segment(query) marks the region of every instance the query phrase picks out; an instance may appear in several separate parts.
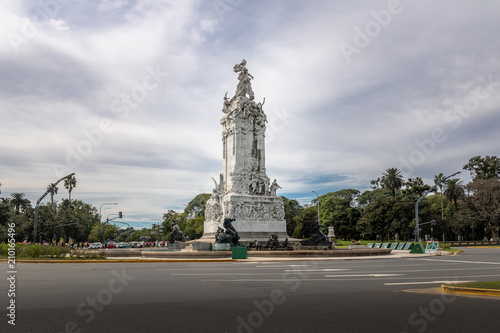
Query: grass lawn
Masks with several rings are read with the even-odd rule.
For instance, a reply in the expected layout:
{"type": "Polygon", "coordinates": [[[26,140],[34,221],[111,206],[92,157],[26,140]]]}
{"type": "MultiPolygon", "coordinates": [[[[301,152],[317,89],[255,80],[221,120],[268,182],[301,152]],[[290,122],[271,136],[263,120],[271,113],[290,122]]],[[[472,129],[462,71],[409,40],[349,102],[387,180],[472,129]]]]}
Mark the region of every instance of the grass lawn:
{"type": "Polygon", "coordinates": [[[488,282],[474,282],[468,283],[452,284],[451,286],[457,287],[476,288],[489,289],[493,289],[500,290],[500,281],[490,281],[488,282]]]}

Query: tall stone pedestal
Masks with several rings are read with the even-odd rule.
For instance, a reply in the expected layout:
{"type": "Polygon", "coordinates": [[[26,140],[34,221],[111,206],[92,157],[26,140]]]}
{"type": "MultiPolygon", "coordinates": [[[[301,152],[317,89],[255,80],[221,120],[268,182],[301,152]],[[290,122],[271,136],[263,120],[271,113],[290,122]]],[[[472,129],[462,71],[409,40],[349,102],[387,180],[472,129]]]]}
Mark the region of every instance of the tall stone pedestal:
{"type": "Polygon", "coordinates": [[[284,217],[284,207],[282,198],[276,195],[276,191],[281,188],[275,180],[271,183],[266,173],[265,162],[265,136],[267,117],[263,109],[265,99],[261,102],[255,102],[250,82],[253,78],[245,67],[247,61],[243,60],[240,64],[235,65],[233,70],[239,74],[239,81],[235,96],[230,99],[224,96],[223,111],[224,115],[221,120],[222,130],[222,144],[223,172],[219,178],[219,184],[214,178],[215,186],[211,198],[206,202],[204,232],[202,239],[214,239],[218,227],[222,227],[222,223],[225,218],[235,219],[232,224],[238,233],[240,240],[267,240],[271,234],[276,234],[281,239],[288,238],[286,231],[286,223],[284,217]]]}

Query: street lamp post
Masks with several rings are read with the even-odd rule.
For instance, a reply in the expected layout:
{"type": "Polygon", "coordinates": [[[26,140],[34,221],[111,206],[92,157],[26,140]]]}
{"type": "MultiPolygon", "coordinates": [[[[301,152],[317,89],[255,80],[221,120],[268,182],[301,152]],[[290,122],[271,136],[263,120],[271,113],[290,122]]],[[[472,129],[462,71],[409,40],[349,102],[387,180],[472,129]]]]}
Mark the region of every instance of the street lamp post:
{"type": "MultiPolygon", "coordinates": [[[[102,242],[104,243],[104,230],[105,224],[118,218],[122,218],[123,216],[123,215],[121,211],[117,214],[109,214],[104,225],[103,230],[102,238],[103,240],[102,242]],[[112,215],[118,215],[115,217],[110,219],[109,217],[112,215]]],[[[115,237],[116,239],[116,236],[115,237]]]]}
{"type": "MultiPolygon", "coordinates": [[[[157,230],[158,234],[160,231],[161,219],[150,218],[152,219],[150,220],[154,220],[158,221],[158,232],[157,230]]],[[[156,241],[158,242],[158,237],[156,237],[156,241]]],[[[163,232],[162,234],[162,242],[163,240],[163,232]]],[[[155,225],[154,223],[153,226],[155,225]]]]}
{"type": "MultiPolygon", "coordinates": [[[[37,201],[35,211],[34,226],[33,241],[34,245],[36,243],[37,233],[37,227],[38,217],[39,205],[40,203],[43,199],[49,192],[48,188],[47,190],[37,201]]],[[[54,187],[56,185],[63,180],[71,176],[75,175],[75,173],[71,173],[71,174],[61,178],[54,183],[54,187]]]]}
{"type": "Polygon", "coordinates": [[[130,230],[131,228],[129,224],[125,222],[115,221],[115,223],[119,223],[126,224],[128,227],[128,242],[130,245],[130,230]]]}
{"type": "Polygon", "coordinates": [[[436,191],[437,187],[443,182],[448,179],[462,172],[459,171],[449,176],[443,178],[428,190],[424,192],[422,196],[418,199],[415,205],[416,224],[415,231],[415,242],[419,242],[420,238],[419,231],[419,222],[418,207],[420,202],[430,193],[436,191]]]}
{"type": "Polygon", "coordinates": [[[317,215],[318,223],[320,223],[320,218],[319,209],[320,199],[318,193],[314,191],[311,192],[314,193],[317,195],[318,202],[317,207],[317,215]]]}

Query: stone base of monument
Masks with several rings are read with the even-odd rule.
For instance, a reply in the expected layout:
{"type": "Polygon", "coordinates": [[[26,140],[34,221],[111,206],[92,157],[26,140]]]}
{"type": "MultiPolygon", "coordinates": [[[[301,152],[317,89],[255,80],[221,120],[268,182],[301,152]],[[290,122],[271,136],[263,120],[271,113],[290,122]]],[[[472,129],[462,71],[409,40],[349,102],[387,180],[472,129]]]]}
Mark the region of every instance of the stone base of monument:
{"type": "MultiPolygon", "coordinates": [[[[276,234],[278,238],[284,240],[289,237],[286,232],[286,222],[284,218],[284,213],[283,198],[276,196],[250,195],[232,193],[227,193],[222,199],[222,204],[225,208],[224,217],[234,219],[232,225],[238,233],[241,241],[245,240],[254,241],[267,241],[272,234],[276,234]]],[[[223,226],[222,219],[220,221],[208,220],[204,221],[204,234],[201,240],[210,239],[214,239],[218,228],[223,226]]]]}
{"type": "Polygon", "coordinates": [[[212,250],[215,251],[228,251],[232,250],[232,244],[228,243],[213,243],[212,246],[212,250]]]}
{"type": "MultiPolygon", "coordinates": [[[[252,241],[256,240],[261,241],[267,241],[271,234],[276,234],[280,240],[284,240],[289,237],[286,232],[286,221],[261,221],[237,219],[232,224],[237,231],[241,241],[252,241]]],[[[222,226],[222,222],[207,221],[204,226],[204,234],[201,240],[215,240],[215,235],[217,231],[217,228],[222,226]]]]}
{"type": "Polygon", "coordinates": [[[189,243],[185,242],[181,242],[177,241],[174,243],[169,243],[167,247],[168,249],[168,251],[179,251],[185,248],[185,247],[189,245],[189,243]]]}
{"type": "Polygon", "coordinates": [[[192,244],[194,252],[195,251],[212,251],[213,249],[213,244],[208,242],[202,242],[194,241],[192,244]]]}

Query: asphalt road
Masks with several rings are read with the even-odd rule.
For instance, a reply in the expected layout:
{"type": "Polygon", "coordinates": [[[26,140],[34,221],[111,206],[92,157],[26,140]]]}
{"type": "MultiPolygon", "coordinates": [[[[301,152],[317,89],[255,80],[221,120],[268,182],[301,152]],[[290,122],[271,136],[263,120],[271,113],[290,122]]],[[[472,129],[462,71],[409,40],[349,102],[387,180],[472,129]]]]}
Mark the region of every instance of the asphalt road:
{"type": "Polygon", "coordinates": [[[467,249],[465,253],[456,256],[416,258],[257,262],[253,261],[210,263],[171,263],[17,264],[16,297],[16,326],[7,324],[9,282],[2,278],[0,300],[4,312],[0,324],[0,332],[247,332],[499,332],[500,322],[499,316],[500,298],[443,295],[436,290],[443,282],[500,280],[500,249],[467,249]]]}

